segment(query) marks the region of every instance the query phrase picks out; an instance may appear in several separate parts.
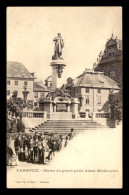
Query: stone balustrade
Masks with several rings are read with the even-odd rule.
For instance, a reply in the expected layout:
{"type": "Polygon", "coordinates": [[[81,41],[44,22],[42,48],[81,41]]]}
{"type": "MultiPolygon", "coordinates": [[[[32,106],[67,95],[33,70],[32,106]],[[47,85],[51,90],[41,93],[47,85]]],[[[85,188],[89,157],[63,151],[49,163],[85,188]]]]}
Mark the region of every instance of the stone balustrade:
{"type": "Polygon", "coordinates": [[[24,111],[22,115],[23,118],[46,118],[47,117],[47,113],[43,111],[24,111]]]}
{"type": "MultiPolygon", "coordinates": [[[[23,118],[50,118],[50,116],[49,117],[47,112],[41,111],[24,111],[22,115],[23,118]]],[[[78,118],[84,118],[88,119],[89,118],[95,119],[104,118],[110,118],[110,113],[98,112],[93,112],[91,117],[89,116],[89,112],[84,112],[86,113],[82,113],[84,115],[80,115],[82,114],[80,113],[79,112],[80,117],[78,115],[78,118]]],[[[48,114],[51,115],[52,118],[54,113],[54,117],[56,113],[56,117],[57,115],[61,115],[62,114],[61,112],[57,113],[59,112],[55,112],[50,114],[48,114]]],[[[65,114],[65,115],[69,115],[69,112],[68,112],[66,113],[65,114]]],[[[64,115],[64,112],[63,114],[64,115]]]]}
{"type": "Polygon", "coordinates": [[[81,112],[79,114],[81,119],[82,118],[87,118],[85,119],[91,118],[95,119],[102,118],[110,118],[110,113],[98,112],[94,112],[90,115],[89,116],[89,112],[81,112]]]}
{"type": "Polygon", "coordinates": [[[109,118],[110,114],[111,113],[103,113],[99,112],[101,113],[93,113],[95,114],[95,118],[109,118]]]}

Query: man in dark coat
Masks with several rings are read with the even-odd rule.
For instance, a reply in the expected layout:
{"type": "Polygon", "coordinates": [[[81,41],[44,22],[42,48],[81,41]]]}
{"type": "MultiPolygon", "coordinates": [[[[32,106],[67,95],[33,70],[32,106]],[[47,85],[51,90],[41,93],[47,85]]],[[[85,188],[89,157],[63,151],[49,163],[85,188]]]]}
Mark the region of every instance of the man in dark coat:
{"type": "Polygon", "coordinates": [[[36,131],[33,137],[34,142],[37,138],[38,140],[38,133],[36,131]]]}
{"type": "Polygon", "coordinates": [[[73,134],[74,130],[75,129],[71,128],[71,132],[68,134],[69,138],[69,140],[72,140],[74,136],[74,132],[73,134]]]}
{"type": "Polygon", "coordinates": [[[52,147],[51,146],[52,150],[52,155],[54,158],[57,151],[57,145],[56,140],[53,140],[52,147]]]}
{"type": "Polygon", "coordinates": [[[39,142],[37,135],[35,138],[33,152],[34,150],[34,162],[36,162],[38,160],[39,154],[38,142],[39,142]]]}
{"type": "Polygon", "coordinates": [[[42,144],[42,140],[41,142],[42,138],[40,136],[39,141],[37,144],[39,152],[39,163],[42,163],[43,155],[42,144]]]}
{"type": "Polygon", "coordinates": [[[69,137],[67,135],[66,138],[64,147],[66,147],[68,144],[69,137]]]}

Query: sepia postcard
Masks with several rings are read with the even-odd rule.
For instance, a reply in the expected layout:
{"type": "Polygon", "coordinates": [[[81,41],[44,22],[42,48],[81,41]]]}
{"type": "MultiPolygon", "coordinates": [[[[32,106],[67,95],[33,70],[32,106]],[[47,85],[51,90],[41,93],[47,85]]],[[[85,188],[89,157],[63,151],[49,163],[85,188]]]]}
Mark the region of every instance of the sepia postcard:
{"type": "Polygon", "coordinates": [[[99,7],[90,6],[92,7],[7,7],[6,13],[7,17],[7,21],[6,25],[7,29],[7,70],[6,74],[7,84],[6,88],[7,92],[6,97],[7,112],[6,129],[6,184],[7,188],[62,188],[119,189],[123,188],[122,156],[122,81],[122,60],[123,56],[122,39],[122,7],[117,6],[99,7]]]}

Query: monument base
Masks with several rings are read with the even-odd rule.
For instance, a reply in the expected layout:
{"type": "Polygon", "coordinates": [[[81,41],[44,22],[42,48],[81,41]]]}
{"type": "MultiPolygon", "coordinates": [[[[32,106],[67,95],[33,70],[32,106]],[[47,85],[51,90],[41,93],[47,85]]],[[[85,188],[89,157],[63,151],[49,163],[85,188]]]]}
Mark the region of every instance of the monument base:
{"type": "Polygon", "coordinates": [[[65,120],[72,119],[72,112],[55,112],[51,113],[51,114],[50,118],[56,120],[65,120]]]}
{"type": "Polygon", "coordinates": [[[58,60],[52,60],[50,64],[52,67],[52,89],[54,89],[54,91],[57,87],[57,78],[56,78],[58,74],[58,78],[61,78],[61,76],[63,72],[63,70],[66,65],[67,64],[63,61],[65,60],[56,59],[58,60]]]}
{"type": "Polygon", "coordinates": [[[64,68],[66,66],[66,62],[62,59],[63,60],[60,59],[56,59],[58,60],[52,60],[50,64],[53,68],[53,66],[62,65],[64,68]]]}

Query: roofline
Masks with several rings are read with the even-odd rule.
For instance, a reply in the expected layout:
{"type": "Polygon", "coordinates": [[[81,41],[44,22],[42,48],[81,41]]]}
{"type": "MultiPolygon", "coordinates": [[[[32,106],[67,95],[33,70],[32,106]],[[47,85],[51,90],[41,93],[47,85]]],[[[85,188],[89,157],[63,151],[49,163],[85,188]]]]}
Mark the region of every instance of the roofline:
{"type": "Polygon", "coordinates": [[[75,79],[80,77],[81,76],[85,74],[86,73],[83,73],[74,79],[72,80],[76,80],[75,79]]]}
{"type": "Polygon", "coordinates": [[[33,89],[33,92],[49,92],[49,90],[41,90],[33,89]]]}
{"type": "Polygon", "coordinates": [[[11,76],[7,76],[7,80],[8,78],[12,79],[16,79],[21,80],[29,79],[34,80],[36,78],[34,77],[23,77],[11,76]]]}
{"type": "Polygon", "coordinates": [[[72,87],[76,88],[75,87],[88,88],[95,88],[108,89],[112,89],[121,90],[123,88],[121,88],[117,87],[119,88],[113,87],[105,87],[99,86],[101,87],[97,86],[85,86],[81,85],[83,86],[77,85],[72,87]]]}
{"type": "Polygon", "coordinates": [[[52,79],[52,74],[51,76],[49,76],[44,80],[49,80],[47,79],[51,77],[52,79]]]}
{"type": "Polygon", "coordinates": [[[80,75],[74,79],[72,80],[74,80],[84,75],[84,74],[88,74],[101,75],[105,73],[102,71],[90,71],[92,72],[88,71],[90,72],[86,71],[84,72],[80,75]]]}

